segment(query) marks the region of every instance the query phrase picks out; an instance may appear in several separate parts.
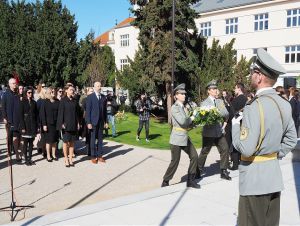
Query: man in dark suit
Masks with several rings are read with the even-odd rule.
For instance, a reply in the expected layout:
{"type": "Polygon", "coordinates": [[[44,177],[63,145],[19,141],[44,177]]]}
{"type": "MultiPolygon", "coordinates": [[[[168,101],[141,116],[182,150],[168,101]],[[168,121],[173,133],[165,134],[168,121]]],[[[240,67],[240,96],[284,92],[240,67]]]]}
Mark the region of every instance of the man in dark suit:
{"type": "Polygon", "coordinates": [[[101,87],[101,82],[94,82],[94,93],[88,96],[86,102],[86,122],[88,128],[91,132],[90,144],[92,160],[91,158],[92,163],[97,164],[98,161],[105,163],[103,156],[102,158],[103,152],[103,129],[108,127],[107,120],[106,97],[100,93],[101,87]],[[97,144],[95,143],[97,138],[97,144]]]}
{"type": "MultiPolygon", "coordinates": [[[[235,88],[235,95],[236,95],[231,104],[235,115],[242,111],[244,108],[247,102],[247,98],[245,94],[244,93],[245,88],[243,83],[236,83],[235,88]]],[[[240,154],[233,146],[233,149],[231,153],[232,167],[229,169],[233,170],[237,170],[240,160],[240,154]]]]}
{"type": "Polygon", "coordinates": [[[7,143],[9,155],[13,153],[10,153],[11,147],[11,145],[13,145],[14,150],[16,154],[16,158],[19,163],[21,160],[21,156],[19,152],[20,138],[19,127],[20,121],[19,110],[20,112],[19,106],[20,108],[20,99],[17,92],[17,84],[16,79],[12,78],[10,79],[9,80],[9,89],[3,94],[2,101],[3,120],[6,127],[7,137],[7,143]],[[12,144],[11,143],[10,138],[11,134],[13,137],[13,144],[12,144]]]}

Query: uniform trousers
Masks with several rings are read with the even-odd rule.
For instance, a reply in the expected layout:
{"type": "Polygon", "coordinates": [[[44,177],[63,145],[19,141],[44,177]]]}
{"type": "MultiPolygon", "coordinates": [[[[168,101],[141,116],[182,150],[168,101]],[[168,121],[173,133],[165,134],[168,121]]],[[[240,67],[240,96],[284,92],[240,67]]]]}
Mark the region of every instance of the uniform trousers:
{"type": "Polygon", "coordinates": [[[170,145],[171,149],[171,161],[167,170],[163,178],[165,180],[163,181],[168,181],[172,179],[178,167],[180,161],[181,151],[182,150],[189,155],[190,162],[188,170],[188,174],[194,174],[196,173],[197,165],[197,160],[198,156],[195,148],[189,138],[188,141],[187,146],[184,146],[170,145]]]}
{"type": "Polygon", "coordinates": [[[277,193],[273,193],[262,195],[240,196],[239,200],[238,219],[238,226],[275,226],[279,225],[280,213],[280,192],[275,192],[277,193]]]}
{"type": "Polygon", "coordinates": [[[229,160],[229,150],[228,145],[226,139],[224,135],[221,135],[223,136],[217,138],[215,137],[203,137],[203,142],[202,149],[199,155],[198,161],[198,165],[199,169],[203,169],[208,155],[213,145],[215,144],[220,154],[220,169],[226,169],[228,168],[229,160]]]}

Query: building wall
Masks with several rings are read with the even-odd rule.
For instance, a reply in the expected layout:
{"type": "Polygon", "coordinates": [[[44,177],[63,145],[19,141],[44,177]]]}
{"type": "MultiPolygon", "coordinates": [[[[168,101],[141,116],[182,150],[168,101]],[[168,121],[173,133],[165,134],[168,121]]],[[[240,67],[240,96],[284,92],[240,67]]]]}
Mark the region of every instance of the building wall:
{"type": "Polygon", "coordinates": [[[131,59],[134,59],[135,54],[138,49],[138,43],[139,45],[138,38],[139,30],[133,26],[125,26],[127,27],[116,28],[115,30],[114,39],[115,41],[113,49],[114,49],[116,66],[118,70],[121,70],[121,59],[124,60],[128,57],[131,59]],[[128,34],[129,36],[129,46],[121,46],[121,35],[125,35],[128,34]]]}
{"type": "Polygon", "coordinates": [[[199,18],[195,20],[197,26],[200,32],[200,23],[211,22],[211,35],[208,39],[208,45],[211,45],[213,38],[218,39],[221,45],[229,42],[232,38],[236,39],[234,47],[237,51],[237,56],[240,60],[241,55],[246,56],[249,60],[253,55],[253,49],[262,47],[266,47],[268,52],[286,68],[288,72],[294,75],[300,75],[300,63],[285,63],[285,46],[294,45],[300,45],[300,26],[294,27],[287,27],[287,10],[296,8],[300,9],[300,1],[296,1],[292,0],[288,1],[279,1],[269,2],[224,10],[203,14],[199,18]],[[258,31],[254,31],[254,14],[269,13],[268,17],[269,25],[268,30],[258,31]],[[238,16],[238,33],[234,34],[226,34],[225,30],[226,26],[225,20],[229,18],[233,18],[238,16]]]}

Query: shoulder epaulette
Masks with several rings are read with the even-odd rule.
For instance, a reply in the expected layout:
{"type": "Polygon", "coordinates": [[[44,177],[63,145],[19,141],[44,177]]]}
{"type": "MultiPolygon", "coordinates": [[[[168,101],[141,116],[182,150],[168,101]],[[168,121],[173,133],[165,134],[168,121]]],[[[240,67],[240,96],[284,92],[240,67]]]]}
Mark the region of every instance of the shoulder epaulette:
{"type": "Polygon", "coordinates": [[[249,102],[248,101],[246,105],[251,105],[258,97],[259,96],[254,96],[254,98],[252,98],[249,102]]]}

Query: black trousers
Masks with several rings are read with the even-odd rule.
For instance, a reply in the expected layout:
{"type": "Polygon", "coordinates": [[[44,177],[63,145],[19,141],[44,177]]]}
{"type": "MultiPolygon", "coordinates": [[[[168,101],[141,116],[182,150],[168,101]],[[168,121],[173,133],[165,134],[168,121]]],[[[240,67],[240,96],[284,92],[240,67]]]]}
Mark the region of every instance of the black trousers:
{"type": "Polygon", "coordinates": [[[24,138],[23,136],[23,143],[24,141],[23,148],[23,152],[25,156],[25,160],[26,162],[31,161],[32,157],[33,144],[34,138],[24,138]]]}
{"type": "Polygon", "coordinates": [[[238,219],[238,226],[275,226],[279,225],[280,213],[280,197],[281,193],[279,192],[264,195],[244,196],[240,196],[239,200],[238,219]]]}
{"type": "Polygon", "coordinates": [[[139,127],[137,131],[137,136],[139,137],[143,127],[143,125],[145,125],[146,137],[146,139],[149,139],[149,120],[139,120],[139,127]]]}
{"type": "Polygon", "coordinates": [[[222,136],[218,138],[210,137],[203,137],[203,140],[202,149],[199,155],[198,161],[198,165],[199,169],[203,169],[208,155],[213,145],[215,144],[220,154],[220,169],[227,169],[229,164],[229,150],[227,142],[224,136],[222,134],[222,136]]]}
{"type": "Polygon", "coordinates": [[[232,167],[238,167],[240,160],[241,156],[240,152],[239,152],[233,147],[231,154],[231,159],[233,164],[232,167]]]}
{"type": "Polygon", "coordinates": [[[188,174],[194,174],[196,173],[197,165],[197,160],[198,156],[195,148],[189,138],[187,146],[184,146],[170,145],[171,149],[171,161],[167,170],[163,178],[166,181],[168,181],[172,179],[178,167],[180,161],[181,151],[182,150],[189,155],[190,162],[188,170],[188,174]]]}

